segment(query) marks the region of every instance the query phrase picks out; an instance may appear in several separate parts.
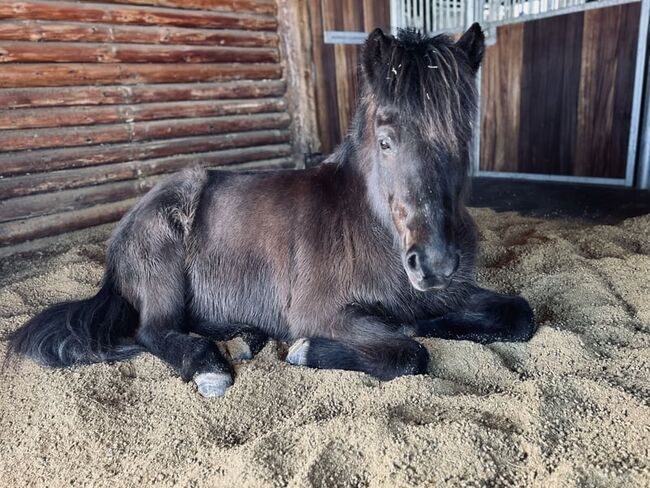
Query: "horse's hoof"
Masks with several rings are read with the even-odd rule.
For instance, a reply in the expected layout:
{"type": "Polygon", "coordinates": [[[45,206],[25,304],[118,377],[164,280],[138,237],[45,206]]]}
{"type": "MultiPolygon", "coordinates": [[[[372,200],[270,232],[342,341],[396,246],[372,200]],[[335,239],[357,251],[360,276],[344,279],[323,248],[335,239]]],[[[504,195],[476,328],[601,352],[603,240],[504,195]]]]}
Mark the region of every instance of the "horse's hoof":
{"type": "Polygon", "coordinates": [[[237,337],[225,343],[231,359],[235,361],[248,360],[252,359],[253,355],[249,346],[241,337],[237,337]]]}
{"type": "Polygon", "coordinates": [[[198,392],[205,397],[222,397],[230,386],[232,386],[233,382],[231,375],[226,373],[202,373],[195,375],[194,380],[198,388],[198,392]]]}
{"type": "Polygon", "coordinates": [[[309,339],[302,338],[297,340],[293,343],[289,349],[287,354],[286,361],[291,364],[301,366],[306,365],[307,361],[307,355],[309,348],[309,339]]]}

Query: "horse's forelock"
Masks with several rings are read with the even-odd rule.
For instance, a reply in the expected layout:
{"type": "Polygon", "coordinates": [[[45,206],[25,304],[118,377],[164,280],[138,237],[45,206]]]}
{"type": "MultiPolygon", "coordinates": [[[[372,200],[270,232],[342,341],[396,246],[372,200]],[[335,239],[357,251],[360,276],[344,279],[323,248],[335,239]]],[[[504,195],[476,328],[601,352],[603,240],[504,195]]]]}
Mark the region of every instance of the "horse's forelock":
{"type": "Polygon", "coordinates": [[[374,76],[366,79],[367,93],[374,101],[377,106],[388,106],[393,108],[417,126],[423,132],[423,136],[443,143],[452,154],[458,154],[471,129],[471,120],[476,98],[474,79],[474,74],[464,62],[459,62],[458,49],[448,36],[427,37],[413,30],[401,30],[396,38],[392,38],[391,46],[381,58],[375,61],[374,76]]]}

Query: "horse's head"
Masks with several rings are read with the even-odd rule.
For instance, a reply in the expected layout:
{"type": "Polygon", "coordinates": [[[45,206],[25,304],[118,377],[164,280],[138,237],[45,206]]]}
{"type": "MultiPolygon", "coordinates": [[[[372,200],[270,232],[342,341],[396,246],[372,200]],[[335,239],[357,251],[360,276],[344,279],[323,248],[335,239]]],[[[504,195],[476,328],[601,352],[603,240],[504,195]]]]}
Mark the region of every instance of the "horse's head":
{"type": "Polygon", "coordinates": [[[446,36],[427,37],[411,30],[400,31],[397,37],[387,36],[378,28],[370,34],[365,44],[362,56],[363,79],[361,104],[355,123],[356,136],[369,156],[366,163],[372,203],[379,216],[393,229],[401,247],[403,265],[414,288],[421,291],[444,288],[449,285],[462,259],[459,243],[465,231],[463,197],[467,179],[472,120],[475,114],[476,96],[475,77],[484,52],[484,36],[479,25],[475,23],[456,43],[446,36]]]}

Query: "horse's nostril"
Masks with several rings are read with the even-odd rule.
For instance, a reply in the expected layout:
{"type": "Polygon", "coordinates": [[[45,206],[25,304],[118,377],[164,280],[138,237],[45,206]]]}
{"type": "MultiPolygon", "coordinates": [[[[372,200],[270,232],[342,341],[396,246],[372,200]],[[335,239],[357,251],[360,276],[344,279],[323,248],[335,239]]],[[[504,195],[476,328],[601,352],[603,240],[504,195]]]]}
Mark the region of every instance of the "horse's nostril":
{"type": "Polygon", "coordinates": [[[416,271],[418,268],[418,263],[417,254],[413,251],[407,258],[407,263],[411,270],[416,271]]]}

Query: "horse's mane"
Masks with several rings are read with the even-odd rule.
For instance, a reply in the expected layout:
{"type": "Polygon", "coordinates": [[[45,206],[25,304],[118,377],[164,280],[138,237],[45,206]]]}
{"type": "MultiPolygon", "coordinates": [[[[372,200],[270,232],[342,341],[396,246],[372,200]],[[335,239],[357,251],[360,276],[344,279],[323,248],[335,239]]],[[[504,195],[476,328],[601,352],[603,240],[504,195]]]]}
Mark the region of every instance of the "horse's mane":
{"type": "MultiPolygon", "coordinates": [[[[447,143],[451,152],[457,155],[465,139],[471,132],[471,118],[476,100],[476,90],[473,74],[466,60],[466,55],[448,35],[427,36],[413,29],[400,29],[396,37],[390,37],[391,41],[387,52],[374,60],[372,76],[368,76],[366,65],[366,94],[372,95],[379,106],[390,106],[396,109],[405,117],[416,122],[418,127],[425,131],[425,137],[435,137],[436,140],[447,143]]],[[[366,44],[365,49],[371,48],[366,44]]]]}

